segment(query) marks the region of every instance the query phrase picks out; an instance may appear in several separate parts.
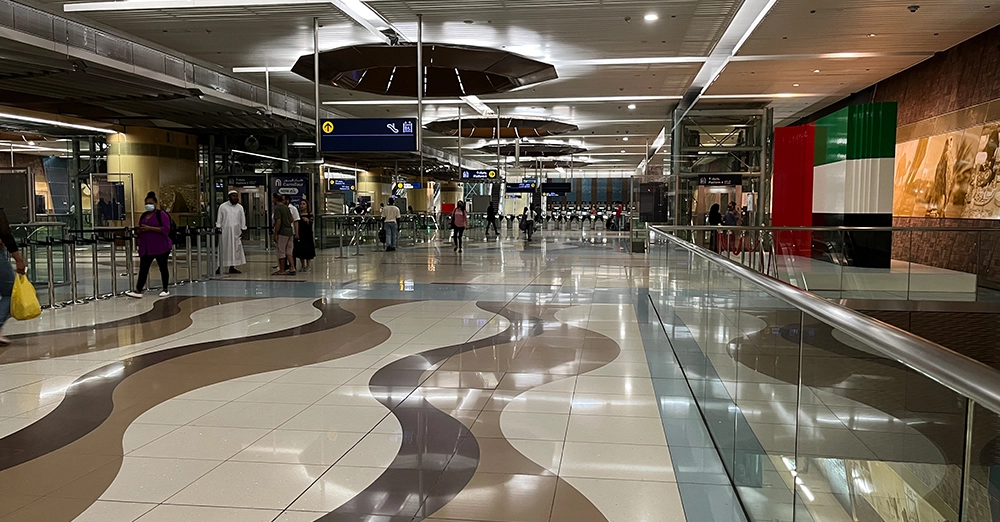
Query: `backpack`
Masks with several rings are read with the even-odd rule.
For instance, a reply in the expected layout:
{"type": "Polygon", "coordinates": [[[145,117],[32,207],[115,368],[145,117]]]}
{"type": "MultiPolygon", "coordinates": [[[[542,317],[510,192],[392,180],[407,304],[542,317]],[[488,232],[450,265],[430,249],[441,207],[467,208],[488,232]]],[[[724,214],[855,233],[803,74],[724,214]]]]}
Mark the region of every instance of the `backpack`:
{"type": "MultiPolygon", "coordinates": [[[[172,243],[177,244],[178,242],[177,228],[176,224],[172,218],[167,214],[170,221],[170,227],[169,231],[168,236],[172,243]]],[[[158,210],[154,212],[156,212],[158,225],[162,226],[162,214],[166,214],[166,212],[162,210],[158,210]]]]}

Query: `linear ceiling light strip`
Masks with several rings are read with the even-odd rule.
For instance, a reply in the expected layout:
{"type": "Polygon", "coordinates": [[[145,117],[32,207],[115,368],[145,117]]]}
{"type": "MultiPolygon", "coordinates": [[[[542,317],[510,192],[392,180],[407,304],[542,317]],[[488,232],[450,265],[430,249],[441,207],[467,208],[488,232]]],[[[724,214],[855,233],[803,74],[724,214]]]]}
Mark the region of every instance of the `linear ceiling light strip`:
{"type": "Polygon", "coordinates": [[[63,122],[60,121],[6,113],[0,113],[0,119],[5,119],[51,126],[99,133],[114,134],[119,132],[115,130],[63,122]]]}

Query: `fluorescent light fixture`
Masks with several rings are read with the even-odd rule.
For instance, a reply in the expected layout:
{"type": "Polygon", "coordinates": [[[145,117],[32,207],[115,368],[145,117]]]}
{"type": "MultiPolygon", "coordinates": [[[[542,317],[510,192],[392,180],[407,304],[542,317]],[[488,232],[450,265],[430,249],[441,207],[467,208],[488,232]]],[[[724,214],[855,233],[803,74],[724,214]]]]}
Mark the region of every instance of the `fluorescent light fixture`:
{"type": "Polygon", "coordinates": [[[293,142],[289,144],[289,145],[293,147],[304,148],[311,148],[316,146],[316,144],[312,142],[293,142]]]}
{"type": "Polygon", "coordinates": [[[485,103],[473,94],[472,96],[465,96],[461,98],[464,102],[477,111],[481,116],[488,117],[495,117],[496,113],[485,103]]]}
{"type": "Polygon", "coordinates": [[[694,56],[684,57],[668,56],[670,57],[645,57],[596,59],[582,60],[556,61],[555,65],[569,66],[578,65],[591,65],[595,66],[610,65],[645,65],[668,64],[681,64],[704,63],[707,58],[694,56]]]}
{"type": "MultiPolygon", "coordinates": [[[[661,96],[600,96],[578,97],[542,98],[501,98],[491,99],[484,102],[496,105],[520,104],[571,103],[595,103],[675,101],[682,99],[680,95],[665,95],[661,96]]],[[[342,101],[323,101],[322,105],[361,106],[382,106],[389,105],[402,106],[417,105],[416,100],[344,100],[342,101]]],[[[424,105],[456,105],[465,104],[463,100],[437,99],[433,100],[424,100],[424,105]]]]}
{"type": "Polygon", "coordinates": [[[307,160],[296,162],[297,165],[319,165],[324,163],[324,159],[315,159],[313,160],[307,160]]]}
{"type": "Polygon", "coordinates": [[[53,120],[20,115],[16,114],[0,113],[0,119],[8,119],[17,121],[47,125],[63,128],[110,134],[118,134],[118,131],[109,129],[69,123],[53,120]]]}
{"type": "MultiPolygon", "coordinates": [[[[292,67],[236,67],[232,68],[232,73],[260,73],[287,72],[291,72],[292,67]]],[[[126,0],[129,1],[135,1],[133,0],[126,0]]]]}
{"type": "Polygon", "coordinates": [[[338,169],[355,172],[368,172],[364,169],[362,169],[344,166],[332,164],[324,164],[324,167],[329,168],[333,168],[338,169]]]}
{"type": "Polygon", "coordinates": [[[657,21],[659,18],[658,14],[654,13],[647,13],[644,17],[644,21],[650,22],[657,21]]]}
{"type": "Polygon", "coordinates": [[[14,152],[44,151],[48,151],[65,153],[70,152],[65,148],[56,148],[14,143],[0,143],[0,152],[10,151],[12,148],[14,152]]]}
{"type": "Polygon", "coordinates": [[[285,162],[287,163],[289,160],[282,158],[271,156],[261,154],[252,152],[245,151],[233,149],[232,152],[235,153],[247,155],[256,157],[278,161],[285,162]]]}
{"type": "Polygon", "coordinates": [[[64,4],[64,12],[117,11],[154,10],[161,9],[200,8],[214,8],[268,6],[321,4],[330,3],[330,0],[129,0],[125,1],[115,1],[72,3],[64,4]]]}
{"type": "Polygon", "coordinates": [[[633,103],[631,104],[629,104],[628,107],[629,110],[635,110],[637,107],[637,105],[633,103]]]}
{"type": "Polygon", "coordinates": [[[332,4],[353,19],[353,20],[386,43],[393,44],[408,41],[394,26],[364,2],[360,0],[330,0],[332,4]],[[383,31],[393,33],[398,40],[394,43],[383,31]]]}

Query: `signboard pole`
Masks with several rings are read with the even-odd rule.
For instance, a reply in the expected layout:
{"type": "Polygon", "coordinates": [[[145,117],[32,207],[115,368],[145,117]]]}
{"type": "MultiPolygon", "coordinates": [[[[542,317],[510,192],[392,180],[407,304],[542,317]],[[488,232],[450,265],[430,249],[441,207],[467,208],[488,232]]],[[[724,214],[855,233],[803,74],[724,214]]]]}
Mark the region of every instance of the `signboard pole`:
{"type": "Polygon", "coordinates": [[[458,164],[459,174],[461,174],[463,170],[462,151],[462,108],[460,105],[458,108],[458,164]]]}
{"type": "Polygon", "coordinates": [[[417,137],[417,145],[419,157],[420,179],[421,186],[423,186],[424,180],[424,157],[422,149],[423,129],[422,131],[423,111],[424,79],[423,54],[423,33],[422,14],[417,14],[417,116],[416,129],[417,137]]]}
{"type": "MultiPolygon", "coordinates": [[[[322,159],[322,154],[321,142],[322,138],[320,93],[319,34],[319,17],[313,17],[314,69],[314,92],[315,114],[315,151],[317,159],[322,159]]],[[[316,172],[311,173],[310,186],[314,194],[319,194],[316,172]]],[[[314,201],[309,202],[313,211],[314,215],[319,213],[318,202],[318,198],[313,197],[314,201]]],[[[317,165],[316,171],[322,172],[322,162],[317,165]]]]}

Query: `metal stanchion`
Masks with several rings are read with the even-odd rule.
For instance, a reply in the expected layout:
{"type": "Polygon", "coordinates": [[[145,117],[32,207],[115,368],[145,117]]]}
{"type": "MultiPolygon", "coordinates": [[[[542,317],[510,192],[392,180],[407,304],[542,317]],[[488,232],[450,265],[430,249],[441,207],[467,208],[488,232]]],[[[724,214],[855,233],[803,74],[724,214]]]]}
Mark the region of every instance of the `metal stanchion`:
{"type": "Polygon", "coordinates": [[[171,261],[173,272],[173,282],[170,286],[177,286],[183,284],[180,280],[179,271],[178,273],[177,245],[172,243],[171,256],[171,261]]]}
{"type": "Polygon", "coordinates": [[[128,284],[128,290],[131,290],[135,288],[134,257],[133,259],[134,245],[134,235],[130,229],[126,229],[126,238],[125,242],[126,250],[126,272],[128,284]]]}
{"type": "Polygon", "coordinates": [[[70,304],[82,304],[85,302],[79,299],[77,272],[76,245],[75,235],[71,235],[68,242],[69,248],[70,270],[71,298],[70,304]]]}
{"type": "Polygon", "coordinates": [[[344,232],[344,228],[340,226],[336,226],[339,230],[339,237],[338,241],[339,245],[339,254],[335,259],[345,259],[343,247],[344,232]]]}
{"type": "Polygon", "coordinates": [[[47,308],[59,308],[62,306],[55,302],[55,283],[54,260],[53,249],[54,247],[53,238],[49,237],[46,240],[46,255],[47,269],[48,303],[47,308]]]}
{"type": "Polygon", "coordinates": [[[92,248],[91,252],[93,285],[93,295],[92,299],[96,301],[100,298],[99,264],[98,263],[98,235],[93,232],[91,236],[92,240],[92,248]]]}
{"type": "Polygon", "coordinates": [[[198,275],[196,281],[201,281],[203,276],[202,269],[202,231],[199,227],[196,231],[198,233],[196,245],[197,251],[197,269],[198,275]]]}
{"type": "Polygon", "coordinates": [[[192,276],[192,252],[191,231],[190,227],[185,227],[184,231],[185,237],[186,262],[187,264],[187,278],[186,282],[192,282],[195,280],[192,276]]]}
{"type": "Polygon", "coordinates": [[[117,282],[118,277],[117,268],[117,247],[115,239],[112,237],[111,242],[110,258],[111,264],[111,296],[115,296],[118,295],[117,282]]]}

